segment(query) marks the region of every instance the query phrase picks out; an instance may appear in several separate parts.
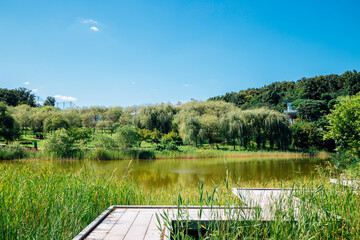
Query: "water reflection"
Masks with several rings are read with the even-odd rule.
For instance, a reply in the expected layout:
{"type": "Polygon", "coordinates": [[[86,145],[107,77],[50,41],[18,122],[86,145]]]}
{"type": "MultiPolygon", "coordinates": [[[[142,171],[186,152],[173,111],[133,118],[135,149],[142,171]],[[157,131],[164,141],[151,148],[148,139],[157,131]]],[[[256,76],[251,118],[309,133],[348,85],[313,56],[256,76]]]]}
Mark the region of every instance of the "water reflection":
{"type": "MultiPolygon", "coordinates": [[[[109,174],[113,172],[120,178],[126,173],[133,179],[146,188],[173,186],[181,184],[183,186],[197,186],[199,180],[203,180],[205,184],[211,184],[223,181],[226,176],[226,170],[231,173],[231,176],[236,179],[259,181],[264,181],[268,179],[276,179],[281,180],[295,178],[302,176],[308,176],[314,173],[315,165],[323,164],[325,160],[317,158],[273,159],[269,158],[253,159],[247,159],[231,158],[226,160],[226,165],[223,158],[220,159],[213,158],[209,159],[192,159],[140,160],[132,161],[129,167],[129,160],[97,161],[92,161],[92,165],[95,171],[101,174],[109,174]]],[[[84,161],[54,161],[56,167],[68,169],[70,168],[79,169],[84,166],[84,161]]]]}

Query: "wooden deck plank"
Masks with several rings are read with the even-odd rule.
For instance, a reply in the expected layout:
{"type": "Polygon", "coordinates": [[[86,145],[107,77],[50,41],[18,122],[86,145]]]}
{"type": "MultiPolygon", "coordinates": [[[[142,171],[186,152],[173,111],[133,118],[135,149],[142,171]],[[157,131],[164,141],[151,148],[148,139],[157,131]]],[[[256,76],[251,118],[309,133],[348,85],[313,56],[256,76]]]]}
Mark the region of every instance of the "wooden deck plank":
{"type": "Polygon", "coordinates": [[[144,238],[147,231],[148,227],[153,215],[155,214],[155,213],[154,209],[153,211],[149,211],[143,212],[145,211],[140,211],[136,218],[131,227],[124,238],[124,240],[142,239],[144,238]]]}
{"type": "MultiPolygon", "coordinates": [[[[94,225],[92,222],[92,232],[89,233],[86,239],[91,240],[104,240],[127,239],[169,239],[170,235],[170,230],[173,221],[180,220],[200,221],[215,220],[224,220],[228,219],[226,213],[229,207],[203,207],[197,206],[182,207],[178,208],[178,206],[114,206],[109,214],[94,225]],[[202,212],[201,217],[200,216],[200,211],[202,212]],[[158,215],[159,219],[155,216],[158,215]]],[[[78,240],[85,239],[85,234],[77,238],[78,240]]],[[[235,209],[239,207],[230,207],[235,209]]],[[[249,212],[250,208],[245,211],[249,212]]]]}
{"type": "Polygon", "coordinates": [[[110,213],[94,230],[90,233],[88,237],[86,237],[86,240],[94,240],[103,239],[114,226],[117,221],[119,220],[122,215],[127,210],[125,209],[116,209],[110,213]]]}
{"type": "Polygon", "coordinates": [[[123,239],[127,233],[133,223],[138,215],[140,211],[138,210],[130,209],[132,210],[127,209],[123,215],[121,217],[115,224],[105,237],[104,240],[114,240],[123,239]]]}

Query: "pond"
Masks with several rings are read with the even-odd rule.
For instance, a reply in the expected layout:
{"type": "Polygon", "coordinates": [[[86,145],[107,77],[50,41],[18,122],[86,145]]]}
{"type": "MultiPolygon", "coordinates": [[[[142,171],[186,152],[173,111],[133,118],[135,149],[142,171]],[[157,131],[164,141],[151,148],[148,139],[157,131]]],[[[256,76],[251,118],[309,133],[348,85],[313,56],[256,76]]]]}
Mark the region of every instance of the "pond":
{"type": "MultiPolygon", "coordinates": [[[[254,158],[248,157],[246,158],[230,158],[226,159],[222,158],[196,159],[171,159],[149,160],[121,160],[99,161],[91,161],[91,165],[95,171],[101,175],[105,174],[108,175],[114,172],[118,177],[122,177],[126,174],[132,179],[136,181],[146,189],[167,187],[181,184],[181,186],[196,187],[200,179],[206,184],[218,183],[225,180],[227,170],[231,177],[235,179],[258,181],[266,181],[270,179],[287,180],[305,176],[310,176],[314,174],[317,165],[323,165],[327,160],[323,158],[273,158],[260,157],[254,158]]],[[[85,165],[84,161],[69,161],[64,160],[60,161],[53,161],[54,167],[66,170],[71,169],[77,170],[81,168],[85,165]]]]}

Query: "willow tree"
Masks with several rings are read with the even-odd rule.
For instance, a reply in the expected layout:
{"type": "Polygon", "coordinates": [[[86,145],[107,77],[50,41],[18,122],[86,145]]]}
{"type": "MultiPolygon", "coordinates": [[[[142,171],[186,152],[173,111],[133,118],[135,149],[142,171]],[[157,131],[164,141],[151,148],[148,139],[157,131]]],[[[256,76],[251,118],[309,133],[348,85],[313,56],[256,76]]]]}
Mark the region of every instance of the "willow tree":
{"type": "Polygon", "coordinates": [[[287,148],[290,143],[291,137],[291,133],[288,119],[286,115],[275,111],[270,110],[269,109],[266,117],[265,120],[265,130],[267,137],[269,141],[270,149],[273,149],[275,142],[276,144],[279,149],[283,149],[287,148]]]}
{"type": "Polygon", "coordinates": [[[202,140],[202,136],[200,133],[201,128],[200,115],[196,113],[192,112],[182,112],[178,114],[177,114],[174,121],[179,127],[179,133],[184,143],[191,144],[195,144],[193,145],[198,146],[199,142],[202,140]]]}
{"type": "Polygon", "coordinates": [[[232,111],[220,118],[218,125],[219,130],[223,138],[225,138],[229,143],[231,142],[233,143],[234,151],[236,147],[236,141],[238,138],[239,140],[242,135],[244,124],[244,122],[242,116],[240,115],[240,111],[232,111]]]}
{"type": "Polygon", "coordinates": [[[265,133],[266,131],[264,127],[265,127],[265,120],[267,113],[268,109],[261,109],[247,110],[242,112],[242,113],[249,128],[251,128],[252,132],[253,138],[257,145],[257,148],[265,147],[266,139],[265,133]]]}
{"type": "Polygon", "coordinates": [[[262,108],[261,109],[247,110],[240,113],[243,115],[244,121],[244,131],[249,131],[245,134],[241,137],[249,137],[250,134],[252,138],[256,143],[258,148],[265,148],[266,141],[269,141],[270,148],[274,148],[275,142],[279,149],[284,149],[289,145],[291,137],[291,131],[290,133],[289,123],[286,115],[273,110],[262,108]]]}
{"type": "Polygon", "coordinates": [[[202,139],[206,139],[211,146],[214,142],[215,137],[218,132],[218,117],[213,115],[206,114],[200,117],[200,130],[199,135],[200,135],[202,139]]]}
{"type": "Polygon", "coordinates": [[[231,111],[233,111],[237,109],[235,105],[231,103],[228,103],[220,101],[207,101],[203,102],[195,101],[191,101],[191,102],[181,105],[179,108],[180,113],[183,112],[191,112],[196,113],[199,115],[212,115],[218,117],[220,117],[231,111]]]}
{"type": "Polygon", "coordinates": [[[31,121],[30,119],[31,115],[31,111],[32,109],[29,105],[23,104],[24,105],[19,105],[11,109],[11,114],[14,118],[19,124],[22,130],[26,137],[26,131],[30,126],[31,121]]]}
{"type": "Polygon", "coordinates": [[[173,118],[174,118],[175,110],[170,104],[163,105],[147,106],[139,108],[138,116],[139,122],[139,127],[141,128],[145,128],[151,130],[157,129],[161,132],[163,133],[167,133],[171,130],[173,118]]]}

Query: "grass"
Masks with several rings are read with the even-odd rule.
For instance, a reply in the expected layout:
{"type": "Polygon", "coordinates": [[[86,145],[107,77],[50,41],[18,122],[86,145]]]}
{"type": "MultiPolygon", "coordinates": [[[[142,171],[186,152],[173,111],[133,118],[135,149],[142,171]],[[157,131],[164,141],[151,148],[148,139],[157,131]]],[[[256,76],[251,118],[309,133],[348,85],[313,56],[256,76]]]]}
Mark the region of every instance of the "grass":
{"type": "MultiPolygon", "coordinates": [[[[213,148],[206,144],[199,148],[191,146],[179,146],[177,150],[155,150],[153,145],[147,144],[143,144],[147,147],[138,148],[120,149],[75,149],[70,155],[64,156],[46,152],[41,148],[37,151],[33,149],[25,151],[20,149],[20,147],[12,148],[2,147],[0,150],[0,159],[3,160],[27,158],[34,159],[63,159],[64,157],[72,159],[95,160],[113,160],[136,159],[177,159],[182,158],[186,159],[199,158],[209,158],[222,157],[230,158],[234,157],[243,158],[256,158],[267,157],[286,158],[305,157],[314,156],[328,158],[329,154],[325,152],[320,152],[312,153],[308,152],[265,150],[258,150],[254,149],[248,150],[243,149],[233,150],[231,146],[223,145],[219,145],[219,149],[213,148]]],[[[38,146],[43,146],[43,140],[32,140],[35,141],[39,141],[38,146]]],[[[22,139],[26,141],[30,139],[22,139]]]]}
{"type": "MultiPolygon", "coordinates": [[[[93,169],[91,164],[85,163],[80,171],[64,171],[56,169],[51,162],[40,163],[21,161],[0,163],[0,239],[71,239],[93,220],[110,205],[218,205],[227,206],[241,203],[231,192],[231,188],[239,186],[244,187],[248,185],[254,187],[280,187],[311,188],[317,190],[311,193],[302,193],[299,197],[308,201],[315,206],[343,217],[346,221],[339,223],[334,222],[329,218],[324,218],[316,214],[309,214],[308,210],[302,208],[299,221],[283,221],[281,217],[270,223],[264,223],[257,221],[247,224],[243,222],[231,221],[215,226],[204,233],[203,238],[208,239],[351,239],[360,239],[360,199],[348,188],[329,184],[329,174],[333,172],[322,168],[316,178],[307,178],[284,182],[272,180],[262,185],[255,185],[251,182],[233,181],[229,175],[221,185],[205,186],[200,182],[197,189],[180,186],[172,188],[163,188],[152,191],[146,191],[136,183],[127,178],[126,172],[120,179],[113,174],[100,178],[93,169]]],[[[183,230],[177,233],[179,239],[188,238],[183,230]]],[[[288,214],[294,210],[290,208],[283,214],[288,214]]]]}

